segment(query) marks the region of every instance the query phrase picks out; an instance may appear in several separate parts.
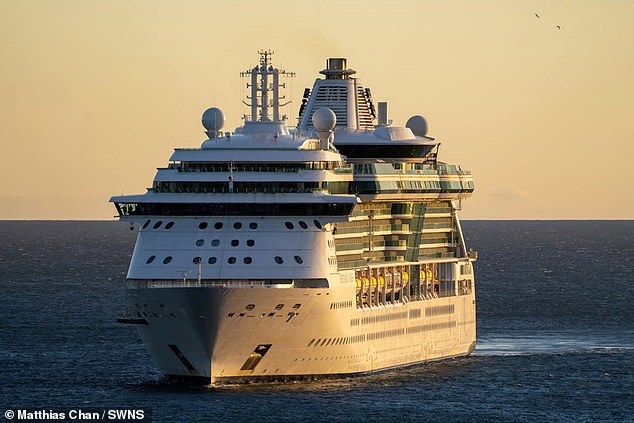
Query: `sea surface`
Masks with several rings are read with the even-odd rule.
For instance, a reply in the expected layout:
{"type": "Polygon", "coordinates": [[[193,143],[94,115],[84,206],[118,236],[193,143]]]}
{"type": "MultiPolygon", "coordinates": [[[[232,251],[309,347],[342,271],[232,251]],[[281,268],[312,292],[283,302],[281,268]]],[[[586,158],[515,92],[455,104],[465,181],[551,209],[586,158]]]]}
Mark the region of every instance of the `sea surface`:
{"type": "Polygon", "coordinates": [[[0,414],[9,409],[117,408],[142,408],[150,411],[154,422],[227,422],[336,421],[355,422],[413,421],[422,422],[634,422],[634,221],[465,221],[463,225],[468,245],[480,252],[476,266],[478,345],[473,356],[356,378],[215,387],[187,387],[167,383],[153,366],[134,327],[115,323],[124,303],[124,281],[136,234],[125,225],[113,222],[2,222],[0,229],[0,414]]]}

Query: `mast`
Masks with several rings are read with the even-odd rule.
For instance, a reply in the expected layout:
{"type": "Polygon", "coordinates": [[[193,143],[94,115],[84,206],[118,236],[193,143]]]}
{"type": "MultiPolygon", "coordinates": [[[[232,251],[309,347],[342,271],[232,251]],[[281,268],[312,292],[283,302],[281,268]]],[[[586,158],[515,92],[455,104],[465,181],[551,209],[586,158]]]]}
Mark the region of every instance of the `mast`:
{"type": "Polygon", "coordinates": [[[280,96],[280,88],[286,88],[286,84],[279,82],[280,76],[285,77],[294,77],[296,73],[273,67],[271,61],[272,50],[259,50],[260,58],[259,65],[240,74],[243,77],[250,77],[251,81],[246,86],[251,89],[251,94],[248,98],[250,103],[244,102],[246,105],[251,107],[251,116],[245,115],[245,121],[249,123],[254,122],[267,122],[282,123],[288,118],[284,115],[280,115],[280,107],[285,106],[291,102],[280,103],[286,96],[280,96]],[[269,97],[272,92],[272,99],[269,97]]]}

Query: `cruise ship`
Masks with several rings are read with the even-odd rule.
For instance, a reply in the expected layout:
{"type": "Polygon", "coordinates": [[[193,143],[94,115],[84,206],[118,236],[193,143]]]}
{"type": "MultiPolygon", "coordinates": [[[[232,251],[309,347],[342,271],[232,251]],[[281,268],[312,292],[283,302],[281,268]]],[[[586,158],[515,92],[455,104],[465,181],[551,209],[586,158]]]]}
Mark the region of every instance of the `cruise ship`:
{"type": "Polygon", "coordinates": [[[472,173],[438,160],[439,142],[427,135],[428,124],[421,115],[412,116],[403,127],[392,125],[385,102],[374,103],[370,89],[363,86],[344,58],[330,58],[312,88],[304,90],[296,128],[288,128],[283,113],[285,80],[295,74],[272,66],[272,51],[261,51],[258,65],[240,74],[247,79],[249,114],[243,116],[243,127],[224,132],[225,115],[214,106],[201,115],[207,137],[198,148],[177,148],[144,194],[111,197],[120,218],[139,230],[126,281],[127,308],[118,321],[136,326],[156,366],[168,377],[212,384],[359,375],[431,361],[469,355],[476,346],[476,315],[474,271],[475,252],[466,247],[458,215],[463,200],[473,195],[472,173]]]}

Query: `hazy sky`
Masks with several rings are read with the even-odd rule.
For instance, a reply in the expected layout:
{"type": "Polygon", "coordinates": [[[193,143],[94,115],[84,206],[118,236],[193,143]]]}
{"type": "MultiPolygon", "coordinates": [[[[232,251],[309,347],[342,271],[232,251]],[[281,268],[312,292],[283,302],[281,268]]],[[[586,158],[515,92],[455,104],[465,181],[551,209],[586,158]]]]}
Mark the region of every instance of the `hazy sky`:
{"type": "Polygon", "coordinates": [[[330,1],[170,1],[0,0],[0,140],[3,158],[0,168],[0,219],[111,219],[116,211],[107,201],[111,195],[140,193],[150,186],[156,167],[165,166],[174,147],[198,147],[205,138],[199,117],[207,106],[222,107],[231,130],[241,123],[243,82],[238,73],[256,65],[258,49],[274,49],[273,64],[298,73],[287,96],[295,101],[289,114],[296,116],[303,88],[311,86],[328,57],[345,57],[377,101],[389,101],[390,119],[402,126],[410,115],[423,114],[430,124],[430,135],[441,141],[440,159],[473,171],[476,189],[473,198],[463,203],[463,219],[634,218],[634,179],[630,175],[634,162],[634,0],[516,1],[330,1]]]}

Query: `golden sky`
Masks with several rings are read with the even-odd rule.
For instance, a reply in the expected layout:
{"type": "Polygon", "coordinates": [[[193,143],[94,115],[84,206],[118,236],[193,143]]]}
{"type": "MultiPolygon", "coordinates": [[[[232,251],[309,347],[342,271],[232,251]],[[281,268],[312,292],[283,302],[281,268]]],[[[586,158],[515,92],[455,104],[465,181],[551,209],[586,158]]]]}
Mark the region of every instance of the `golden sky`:
{"type": "Polygon", "coordinates": [[[303,2],[299,1],[170,1],[0,0],[0,140],[3,158],[0,168],[0,219],[111,219],[116,211],[107,201],[111,195],[141,193],[150,185],[157,167],[165,166],[174,147],[198,147],[205,138],[199,117],[208,106],[222,107],[231,130],[240,124],[243,88],[239,73],[256,65],[259,49],[274,49],[273,64],[298,73],[287,96],[295,101],[288,114],[296,116],[303,88],[311,86],[328,57],[347,57],[349,65],[372,91],[375,101],[389,101],[390,119],[402,126],[410,115],[423,114],[430,124],[430,135],[441,141],[440,159],[473,171],[476,189],[473,198],[463,203],[464,219],[634,218],[634,182],[629,173],[634,164],[634,0],[516,1],[375,1],[363,0],[303,2]]]}

